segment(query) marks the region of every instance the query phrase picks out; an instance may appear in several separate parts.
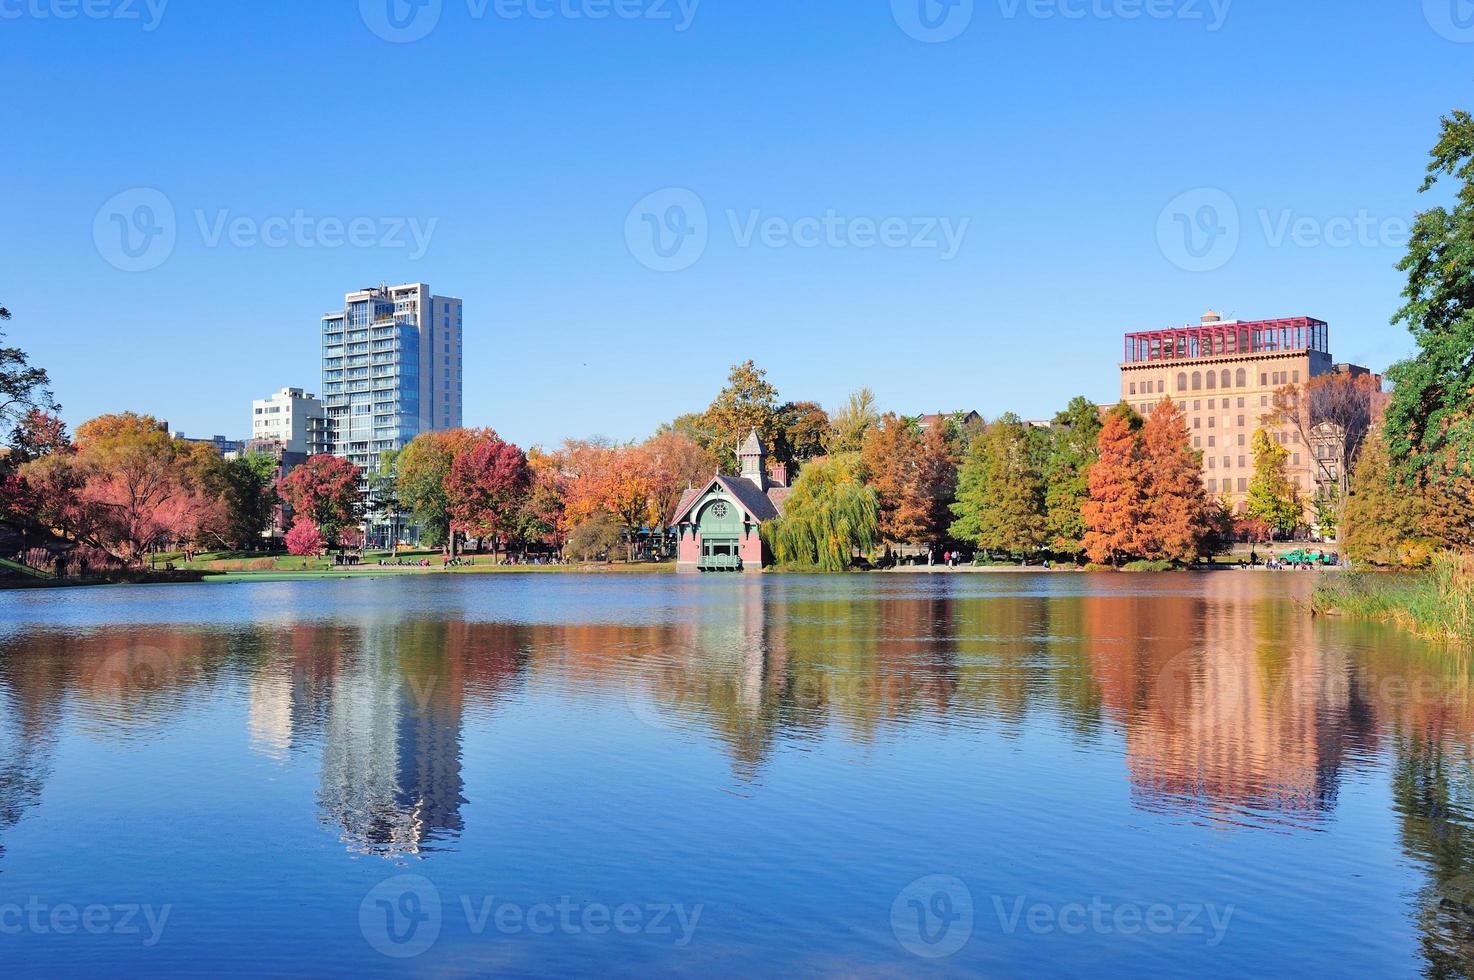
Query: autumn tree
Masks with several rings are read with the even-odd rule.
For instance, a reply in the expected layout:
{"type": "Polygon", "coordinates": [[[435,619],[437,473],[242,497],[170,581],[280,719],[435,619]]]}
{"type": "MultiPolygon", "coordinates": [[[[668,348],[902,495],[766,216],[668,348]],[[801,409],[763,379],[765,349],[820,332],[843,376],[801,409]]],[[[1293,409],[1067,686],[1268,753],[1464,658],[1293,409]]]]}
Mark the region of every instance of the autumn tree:
{"type": "Polygon", "coordinates": [[[786,402],[778,408],[776,421],[777,443],[769,448],[772,456],[777,461],[790,464],[799,464],[825,454],[825,442],[831,423],[828,413],[815,401],[786,402]]]}
{"type": "Polygon", "coordinates": [[[875,493],[878,507],[878,527],[881,540],[891,545],[920,543],[926,540],[929,532],[929,512],[921,484],[921,438],[909,422],[893,414],[886,414],[864,433],[860,457],[862,472],[867,483],[875,493]]]}
{"type": "Polygon", "coordinates": [[[1045,489],[1045,522],[1048,547],[1058,552],[1075,555],[1083,553],[1083,539],[1086,531],[1082,507],[1090,497],[1089,472],[1096,458],[1102,424],[1099,411],[1094,403],[1083,397],[1077,397],[1052,420],[1043,470],[1045,489]]]}
{"type": "Polygon", "coordinates": [[[501,541],[515,534],[517,515],[531,480],[526,457],[520,448],[494,437],[478,439],[474,445],[454,458],[444,488],[453,530],[478,538],[492,540],[494,556],[499,552],[501,541]]]}
{"type": "Polygon", "coordinates": [[[846,458],[829,458],[812,462],[802,470],[786,500],[783,515],[763,525],[760,532],[779,563],[799,567],[814,567],[825,572],[841,572],[850,568],[856,550],[863,554],[873,550],[878,540],[878,506],[874,491],[863,484],[856,461],[846,458]]]}
{"type": "Polygon", "coordinates": [[[829,432],[825,444],[827,452],[831,454],[856,453],[862,451],[865,434],[880,421],[874,394],[869,387],[862,387],[849,395],[844,405],[832,415],[829,432]]]}
{"type": "Polygon", "coordinates": [[[663,529],[673,514],[685,489],[708,480],[718,471],[716,457],[688,436],[674,431],[665,431],[651,438],[643,446],[644,461],[649,471],[656,523],[663,529]]]}
{"type": "Polygon", "coordinates": [[[1398,267],[1409,276],[1403,295],[1405,302],[1392,322],[1406,324],[1418,346],[1417,356],[1394,365],[1387,373],[1395,388],[1385,416],[1389,455],[1404,484],[1412,484],[1420,472],[1437,479],[1467,476],[1474,471],[1474,333],[1474,278],[1469,272],[1474,256],[1474,115],[1457,110],[1442,119],[1440,138],[1433,149],[1421,191],[1430,192],[1446,177],[1456,181],[1453,207],[1436,206],[1416,215],[1407,255],[1398,267]]]}
{"type": "Polygon", "coordinates": [[[947,535],[953,517],[951,507],[956,500],[959,458],[953,439],[946,426],[931,426],[921,436],[916,484],[919,510],[922,514],[924,540],[939,549],[947,535]]]}
{"type": "Polygon", "coordinates": [[[1422,499],[1395,480],[1393,466],[1384,440],[1379,432],[1374,432],[1362,451],[1353,478],[1343,514],[1342,545],[1351,559],[1361,563],[1390,567],[1422,565],[1431,554],[1431,549],[1422,532],[1425,510],[1422,499]]]}
{"type": "Polygon", "coordinates": [[[1200,457],[1191,447],[1185,417],[1173,399],[1163,398],[1146,420],[1140,434],[1139,479],[1144,498],[1135,551],[1139,557],[1151,561],[1191,562],[1198,558],[1212,527],[1208,498],[1202,482],[1200,457]]]}
{"type": "Polygon", "coordinates": [[[749,360],[732,367],[726,386],[721,390],[706,412],[706,423],[712,435],[713,442],[708,448],[716,455],[723,469],[735,468],[737,450],[752,428],[756,428],[765,445],[771,447],[778,443],[778,391],[766,378],[766,372],[749,360]]]}
{"type": "Polygon", "coordinates": [[[310,520],[329,543],[335,546],[345,530],[355,527],[360,519],[361,503],[359,488],[360,469],[347,459],[329,455],[315,455],[278,482],[278,491],[283,501],[290,506],[297,518],[310,520]]]}
{"type": "Polygon", "coordinates": [[[662,424],[657,431],[656,436],[672,433],[684,436],[706,451],[714,453],[718,440],[708,411],[683,414],[671,422],[662,424]]]}
{"type": "Polygon", "coordinates": [[[963,459],[958,478],[957,502],[951,507],[955,518],[950,534],[990,554],[996,552],[1026,556],[1044,546],[1046,539],[1043,481],[1033,459],[1031,428],[1010,412],[989,425],[982,436],[974,440],[963,459]]]}
{"type": "Polygon", "coordinates": [[[52,454],[71,452],[73,447],[65,426],[61,419],[39,408],[31,408],[22,415],[12,431],[10,438],[10,452],[3,462],[10,467],[16,467],[52,454]]]}
{"type": "Polygon", "coordinates": [[[561,551],[566,538],[565,509],[563,495],[563,479],[557,456],[534,447],[528,454],[530,481],[529,489],[523,499],[516,518],[514,538],[524,549],[531,544],[542,544],[561,551]]]}
{"type": "Polygon", "coordinates": [[[1141,447],[1137,429],[1141,419],[1123,403],[1108,413],[1097,441],[1097,457],[1088,474],[1089,498],[1082,506],[1082,519],[1086,530],[1081,544],[1092,562],[1117,566],[1137,553],[1139,528],[1143,518],[1146,504],[1146,493],[1142,478],[1141,447]]]}
{"type": "Polygon", "coordinates": [[[1260,428],[1255,433],[1251,441],[1255,472],[1250,481],[1244,513],[1247,518],[1262,520],[1281,535],[1288,535],[1302,522],[1303,508],[1297,487],[1287,474],[1288,451],[1276,441],[1266,429],[1260,428]]]}
{"type": "Polygon", "coordinates": [[[403,448],[398,456],[396,486],[400,503],[409,510],[412,521],[420,527],[422,541],[432,546],[441,546],[450,554],[454,554],[456,543],[451,524],[450,503],[445,487],[456,457],[481,441],[498,438],[491,429],[454,429],[422,433],[403,448]]]}
{"type": "Polygon", "coordinates": [[[628,559],[633,562],[635,555],[635,545],[642,527],[658,523],[657,509],[660,505],[659,490],[654,476],[651,455],[647,447],[617,447],[609,452],[607,467],[603,473],[600,509],[618,521],[626,537],[628,559]]]}
{"type": "Polygon", "coordinates": [[[83,424],[76,433],[75,452],[53,454],[23,465],[19,474],[38,495],[39,516],[51,527],[128,563],[139,564],[148,551],[164,543],[194,541],[223,525],[224,508],[220,499],[201,489],[199,448],[170,436],[163,424],[150,416],[126,413],[103,416],[83,424]]]}
{"type": "Polygon", "coordinates": [[[289,555],[306,557],[320,555],[327,545],[322,533],[310,518],[299,517],[285,536],[285,542],[289,555]]]}
{"type": "MultiPolygon", "coordinates": [[[[0,432],[6,431],[33,409],[55,414],[59,409],[50,389],[50,380],[46,370],[31,365],[25,351],[19,348],[0,345],[0,432]]],[[[10,320],[10,311],[0,306],[0,321],[10,320]]],[[[0,343],[6,337],[0,332],[0,343]]]]}
{"type": "Polygon", "coordinates": [[[561,478],[565,531],[570,531],[604,509],[604,502],[614,447],[606,441],[597,439],[583,440],[567,439],[557,453],[557,462],[561,478]]]}
{"type": "Polygon", "coordinates": [[[1312,463],[1316,468],[1316,482],[1328,491],[1327,507],[1332,508],[1349,494],[1351,477],[1361,450],[1378,414],[1381,391],[1381,381],[1373,374],[1337,371],[1312,377],[1304,383],[1285,387],[1276,392],[1271,422],[1297,432],[1301,442],[1311,454],[1312,463]]]}

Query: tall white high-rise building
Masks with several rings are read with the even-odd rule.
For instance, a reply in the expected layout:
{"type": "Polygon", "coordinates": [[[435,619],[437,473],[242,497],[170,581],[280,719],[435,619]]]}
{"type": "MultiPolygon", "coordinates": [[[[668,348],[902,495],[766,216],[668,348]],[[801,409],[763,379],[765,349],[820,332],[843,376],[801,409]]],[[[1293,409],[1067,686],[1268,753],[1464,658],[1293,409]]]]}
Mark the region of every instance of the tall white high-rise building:
{"type": "Polygon", "coordinates": [[[461,427],[463,415],[462,300],[434,295],[426,283],[367,288],[346,294],[344,311],[326,314],[322,321],[322,382],[333,452],[350,460],[367,474],[376,471],[381,452],[400,449],[420,433],[461,427]]]}

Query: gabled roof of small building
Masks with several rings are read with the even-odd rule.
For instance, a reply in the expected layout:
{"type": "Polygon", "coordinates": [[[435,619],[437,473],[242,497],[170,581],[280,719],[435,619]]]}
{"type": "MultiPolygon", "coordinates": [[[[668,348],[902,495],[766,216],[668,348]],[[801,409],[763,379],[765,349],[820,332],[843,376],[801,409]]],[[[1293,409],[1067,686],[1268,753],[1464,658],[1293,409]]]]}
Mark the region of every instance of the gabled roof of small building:
{"type": "Polygon", "coordinates": [[[683,494],[669,523],[674,526],[686,518],[695,504],[715,487],[719,486],[742,507],[749,517],[759,523],[771,520],[779,516],[790,488],[775,487],[765,492],[746,479],[718,474],[698,489],[687,489],[683,494]]]}

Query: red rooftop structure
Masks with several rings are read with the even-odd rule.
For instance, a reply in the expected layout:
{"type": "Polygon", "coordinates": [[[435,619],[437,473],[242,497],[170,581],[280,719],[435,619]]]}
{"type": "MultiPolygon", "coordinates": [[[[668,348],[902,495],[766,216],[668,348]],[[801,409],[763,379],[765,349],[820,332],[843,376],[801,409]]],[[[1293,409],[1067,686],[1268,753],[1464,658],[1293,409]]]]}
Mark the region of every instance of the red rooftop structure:
{"type": "Polygon", "coordinates": [[[1230,356],[1249,356],[1266,353],[1305,351],[1317,351],[1329,356],[1328,323],[1313,318],[1303,317],[1257,321],[1219,321],[1210,316],[1199,326],[1126,334],[1123,363],[1130,364],[1230,356]]]}

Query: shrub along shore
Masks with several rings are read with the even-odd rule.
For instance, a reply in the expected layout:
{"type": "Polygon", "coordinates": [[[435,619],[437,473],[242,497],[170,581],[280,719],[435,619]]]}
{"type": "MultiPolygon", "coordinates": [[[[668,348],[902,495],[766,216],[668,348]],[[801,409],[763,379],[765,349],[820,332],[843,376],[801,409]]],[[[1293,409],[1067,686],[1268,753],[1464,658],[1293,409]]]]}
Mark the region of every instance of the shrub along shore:
{"type": "Polygon", "coordinates": [[[1313,593],[1312,608],[1317,615],[1342,615],[1393,624],[1427,638],[1474,645],[1474,555],[1443,554],[1435,557],[1430,571],[1410,573],[1378,572],[1353,572],[1319,580],[1313,593]]]}

